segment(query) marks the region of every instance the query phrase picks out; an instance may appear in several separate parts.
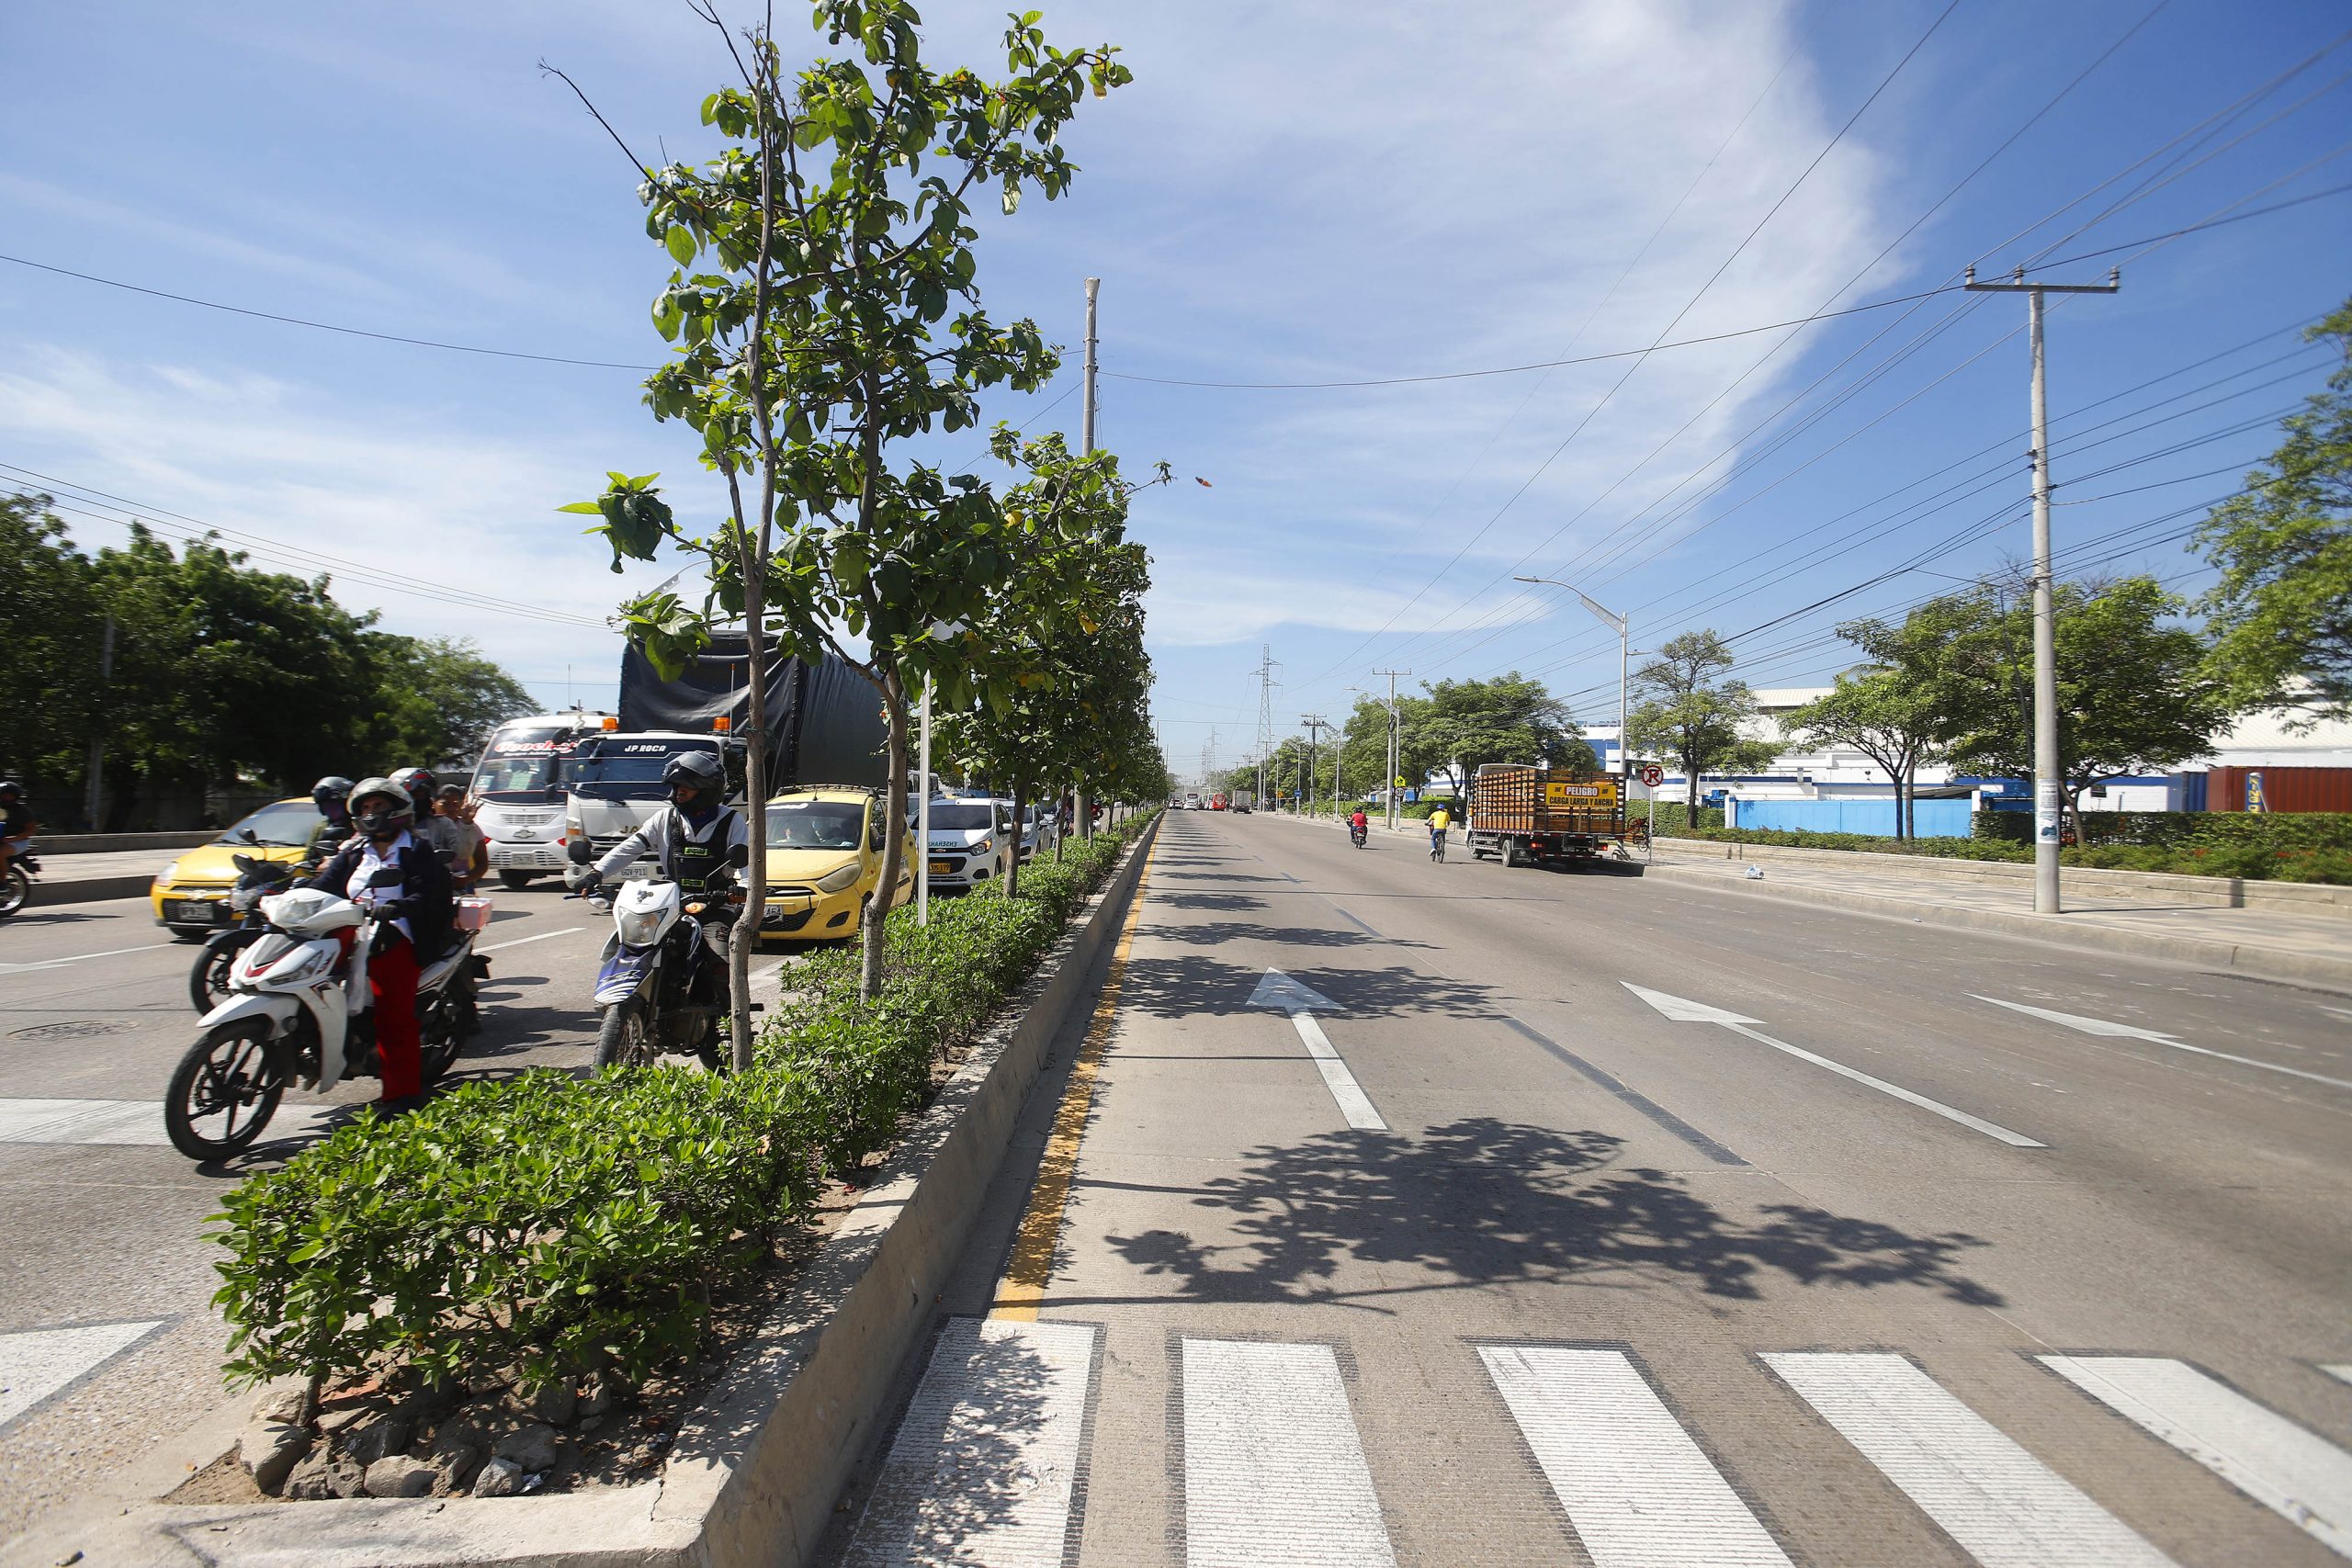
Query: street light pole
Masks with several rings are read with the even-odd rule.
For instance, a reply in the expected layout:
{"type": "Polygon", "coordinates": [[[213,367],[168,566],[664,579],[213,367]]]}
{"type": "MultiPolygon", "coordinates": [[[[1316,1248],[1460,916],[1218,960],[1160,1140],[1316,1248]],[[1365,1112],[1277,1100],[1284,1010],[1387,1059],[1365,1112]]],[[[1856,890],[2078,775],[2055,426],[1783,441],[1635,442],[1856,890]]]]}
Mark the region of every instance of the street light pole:
{"type": "Polygon", "coordinates": [[[1629,618],[1603,607],[1571,584],[1552,579],[1517,574],[1514,581],[1561,587],[1574,594],[1585,608],[1618,634],[1621,643],[1620,717],[1618,746],[1620,763],[1620,801],[1625,800],[1630,795],[1630,751],[1626,731],[1629,718],[1629,618]]]}
{"type": "Polygon", "coordinates": [[[1400,745],[1400,730],[1396,684],[1398,676],[1412,674],[1409,670],[1380,670],[1374,672],[1388,678],[1387,716],[1388,735],[1386,786],[1385,792],[1386,799],[1385,825],[1392,832],[1397,829],[1399,809],[1396,793],[1399,787],[1400,745]]]}
{"type": "Polygon", "coordinates": [[[2064,783],[2058,743],[2049,448],[2044,340],[2045,294],[2116,293],[2120,288],[2120,269],[2112,269],[2105,284],[2065,285],[2028,282],[2020,265],[2007,283],[1979,284],[1972,265],[1965,273],[1964,289],[1978,292],[2022,292],[2028,295],[2031,370],[2030,394],[2033,471],[2032,578],[2034,632],[2035,913],[2051,915],[2062,911],[2060,880],[2064,783]]]}

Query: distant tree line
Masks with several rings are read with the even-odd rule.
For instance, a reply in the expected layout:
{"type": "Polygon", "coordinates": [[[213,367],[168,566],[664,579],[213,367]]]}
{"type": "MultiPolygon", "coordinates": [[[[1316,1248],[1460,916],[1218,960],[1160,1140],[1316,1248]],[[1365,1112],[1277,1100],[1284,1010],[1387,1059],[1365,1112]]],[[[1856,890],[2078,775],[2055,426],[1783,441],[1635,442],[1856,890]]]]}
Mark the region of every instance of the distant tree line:
{"type": "Polygon", "coordinates": [[[175,547],[136,524],[128,543],[85,553],[41,494],[0,497],[0,637],[7,676],[0,683],[0,773],[26,783],[45,829],[196,825],[206,792],[263,789],[303,793],[317,777],[471,758],[496,722],[532,710],[532,698],[514,678],[463,640],[398,636],[334,602],[327,581],[260,570],[209,537],[175,547]],[[103,819],[84,821],[92,740],[102,757],[103,819]]]}

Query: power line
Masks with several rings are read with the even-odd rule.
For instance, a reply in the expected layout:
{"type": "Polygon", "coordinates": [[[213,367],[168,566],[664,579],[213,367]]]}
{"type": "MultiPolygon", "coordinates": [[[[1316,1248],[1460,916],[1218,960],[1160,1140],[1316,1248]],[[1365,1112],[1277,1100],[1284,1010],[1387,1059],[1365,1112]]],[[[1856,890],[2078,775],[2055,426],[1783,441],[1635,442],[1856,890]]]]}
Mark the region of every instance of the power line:
{"type": "Polygon", "coordinates": [[[2026,266],[2027,273],[2052,269],[2140,247],[2170,241],[2258,217],[2265,216],[2328,197],[2352,192],[2352,182],[2329,187],[2301,197],[2226,218],[2188,225],[2167,232],[2026,266]]]}

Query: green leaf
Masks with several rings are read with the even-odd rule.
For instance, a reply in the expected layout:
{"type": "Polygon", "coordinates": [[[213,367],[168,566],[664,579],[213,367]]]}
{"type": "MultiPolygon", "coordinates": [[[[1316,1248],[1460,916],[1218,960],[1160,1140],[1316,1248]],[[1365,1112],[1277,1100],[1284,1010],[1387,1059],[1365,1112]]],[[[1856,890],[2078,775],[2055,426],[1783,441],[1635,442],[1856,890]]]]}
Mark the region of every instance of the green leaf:
{"type": "Polygon", "coordinates": [[[603,509],[598,502],[591,501],[569,503],[556,509],[559,513],[601,515],[603,509]]]}
{"type": "Polygon", "coordinates": [[[693,233],[684,226],[673,225],[668,229],[664,237],[665,248],[673,259],[681,266],[690,265],[696,253],[697,247],[693,233]]]}

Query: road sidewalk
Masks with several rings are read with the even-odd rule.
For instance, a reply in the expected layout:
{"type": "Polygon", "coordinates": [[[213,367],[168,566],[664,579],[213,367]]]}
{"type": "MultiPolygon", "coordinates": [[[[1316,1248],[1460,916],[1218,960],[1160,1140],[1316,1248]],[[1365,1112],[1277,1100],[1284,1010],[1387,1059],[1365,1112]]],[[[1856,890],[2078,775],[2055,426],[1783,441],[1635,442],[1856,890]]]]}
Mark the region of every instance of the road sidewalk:
{"type": "Polygon", "coordinates": [[[36,840],[35,853],[42,867],[34,885],[30,904],[35,907],[89,902],[145,895],[158,873],[180,852],[168,848],[144,848],[88,852],[51,852],[36,840]]]}
{"type": "MultiPolygon", "coordinates": [[[[2215,878],[2215,888],[2092,890],[2076,875],[2059,916],[2034,915],[2030,884],[1967,875],[1930,862],[1916,869],[1838,852],[1774,851],[1769,857],[1731,858],[1719,841],[1661,839],[1646,871],[1724,891],[1815,904],[2064,944],[2230,969],[2262,977],[2315,983],[2352,991],[2352,920],[2340,904],[2221,906],[2222,881],[2215,878]],[[1761,879],[1746,874],[1750,863],[1763,872],[1761,879]]],[[[1345,823],[1269,813],[1283,819],[1336,829],[1345,823]]],[[[1399,831],[1426,833],[1418,822],[1399,831]]]]}

